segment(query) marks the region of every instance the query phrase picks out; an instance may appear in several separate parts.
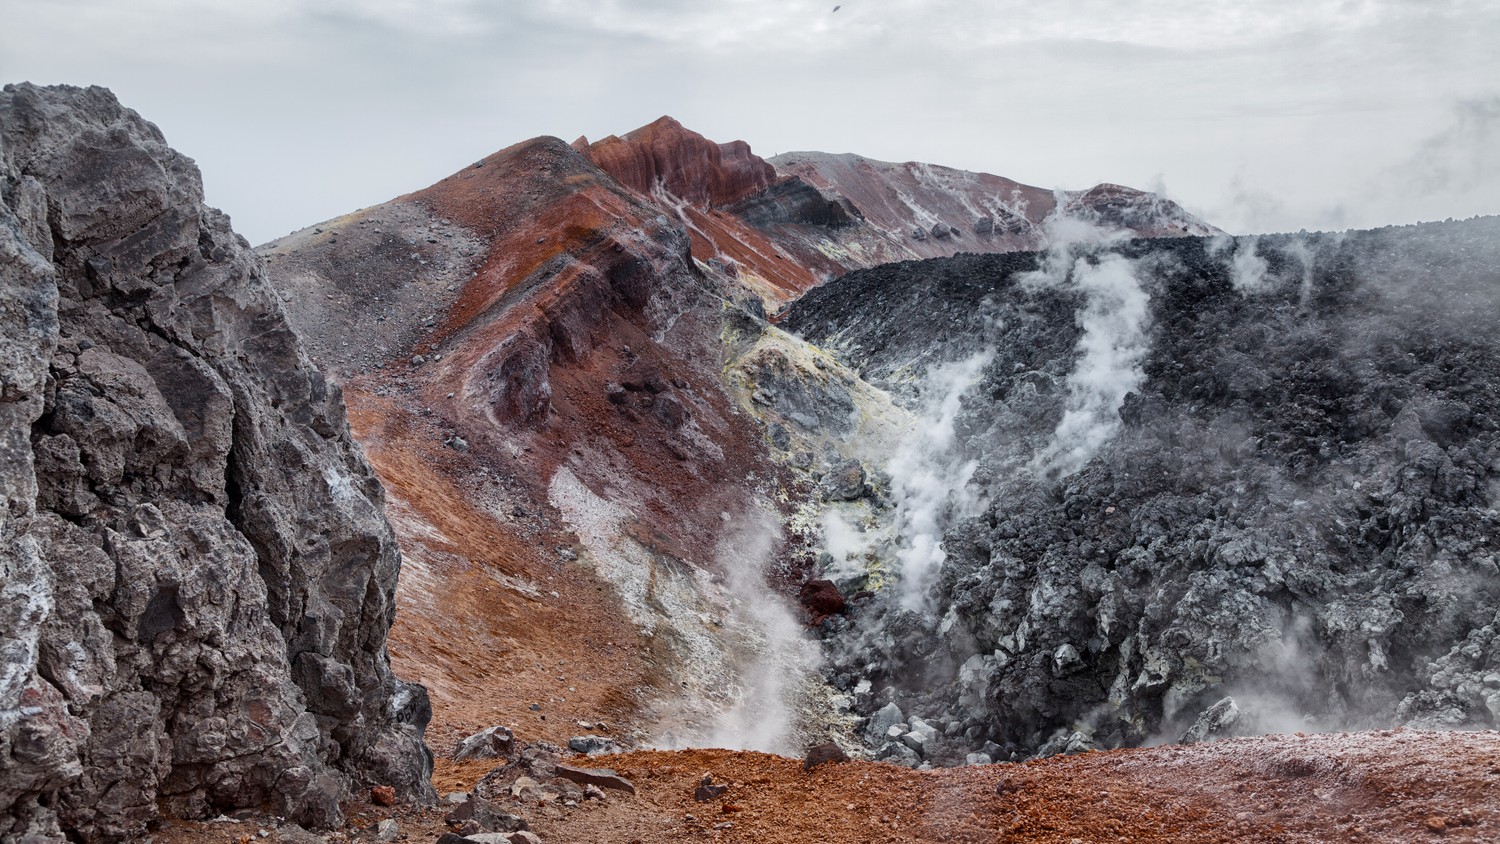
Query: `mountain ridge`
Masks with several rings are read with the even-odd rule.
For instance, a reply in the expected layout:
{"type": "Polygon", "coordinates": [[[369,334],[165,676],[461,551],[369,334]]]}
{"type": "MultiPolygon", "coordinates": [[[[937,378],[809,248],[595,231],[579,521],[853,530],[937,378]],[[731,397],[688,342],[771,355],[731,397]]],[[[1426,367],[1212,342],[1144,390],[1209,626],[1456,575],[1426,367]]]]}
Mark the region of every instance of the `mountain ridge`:
{"type": "Polygon", "coordinates": [[[1494,732],[1391,731],[1218,740],[1373,712],[1424,726],[1495,724],[1495,531],[1494,220],[1410,232],[1252,238],[1180,236],[1198,224],[1152,195],[1110,184],[1027,197],[1005,179],[926,165],[800,153],[784,174],[740,143],[716,144],[667,119],[596,145],[542,136],[493,153],[432,185],[250,249],[203,200],[195,167],[105,91],[18,87],[0,97],[0,356],[8,361],[0,398],[0,568],[0,840],[242,841],[253,826],[156,820],[233,813],[283,840],[312,840],[287,819],[363,841],[535,828],[545,839],[659,842],[728,834],[767,840],[1134,836],[1142,840],[1483,838],[1500,817],[1485,788],[1500,757],[1494,732]],[[974,242],[998,251],[881,263],[974,242]],[[1065,756],[1159,740],[1211,744],[1065,756]],[[1283,790],[1312,787],[1320,800],[1283,801],[1283,790]],[[434,810],[435,786],[461,802],[434,810]]]}

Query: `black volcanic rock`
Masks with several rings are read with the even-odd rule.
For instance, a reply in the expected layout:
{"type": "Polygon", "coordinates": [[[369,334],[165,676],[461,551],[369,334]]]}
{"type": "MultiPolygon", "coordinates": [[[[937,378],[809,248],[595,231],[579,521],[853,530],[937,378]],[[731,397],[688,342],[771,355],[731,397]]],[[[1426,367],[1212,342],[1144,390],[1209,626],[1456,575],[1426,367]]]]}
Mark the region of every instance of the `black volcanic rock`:
{"type": "Polygon", "coordinates": [[[839,195],[828,196],[799,178],[792,177],[773,184],[762,191],[727,207],[726,210],[738,216],[751,225],[763,228],[780,224],[799,224],[832,228],[856,225],[863,219],[861,213],[849,200],[839,195]]]}
{"type": "Polygon", "coordinates": [[[837,681],[890,687],[905,712],[952,712],[974,744],[987,739],[1028,752],[1080,742],[1113,747],[1181,734],[1230,695],[1240,712],[1234,732],[1410,724],[1479,727],[1500,725],[1500,514],[1500,218],[1485,219],[1329,235],[1135,241],[1071,255],[1072,281],[1049,284],[1023,278],[1046,264],[1037,253],[965,257],[874,267],[813,291],[791,308],[781,325],[822,344],[912,408],[923,407],[932,389],[909,374],[989,352],[954,421],[959,455],[977,462],[970,491],[987,504],[976,517],[951,517],[943,540],[947,558],[929,593],[930,612],[902,611],[893,591],[853,606],[837,681]],[[1076,274],[1107,264],[1110,251],[1125,260],[1148,300],[1137,383],[1115,408],[1117,429],[1073,471],[1037,468],[1064,416],[1090,315],[1076,274]]]}
{"type": "Polygon", "coordinates": [[[304,825],[332,826],[355,785],[392,785],[407,799],[431,799],[430,756],[420,738],[430,713],[425,691],[393,677],[385,648],[400,557],[383,512],[383,494],[348,431],[339,392],[312,369],[263,275],[263,266],[221,213],[203,205],[200,177],[191,160],[169,149],[158,130],[103,90],[14,85],[0,93],[0,546],[0,840],[136,840],[161,809],[191,819],[243,807],[263,808],[304,825]]]}

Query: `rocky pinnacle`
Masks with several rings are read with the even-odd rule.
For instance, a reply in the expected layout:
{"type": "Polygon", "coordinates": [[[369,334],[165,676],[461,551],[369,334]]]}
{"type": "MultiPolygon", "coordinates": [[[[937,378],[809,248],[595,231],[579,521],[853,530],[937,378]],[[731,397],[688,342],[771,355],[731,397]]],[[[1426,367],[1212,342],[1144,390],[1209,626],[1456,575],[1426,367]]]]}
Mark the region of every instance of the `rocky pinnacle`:
{"type": "Polygon", "coordinates": [[[331,825],[356,785],[392,785],[406,800],[429,800],[431,757],[421,739],[429,712],[425,690],[394,678],[385,648],[401,557],[383,513],[383,493],[349,434],[340,393],[312,368],[264,276],[263,265],[221,212],[203,205],[199,172],[191,160],[168,148],[159,130],[100,88],[42,88],[23,83],[0,92],[0,566],[0,841],[136,839],[160,811],[193,818],[253,805],[308,825],[331,825]]]}

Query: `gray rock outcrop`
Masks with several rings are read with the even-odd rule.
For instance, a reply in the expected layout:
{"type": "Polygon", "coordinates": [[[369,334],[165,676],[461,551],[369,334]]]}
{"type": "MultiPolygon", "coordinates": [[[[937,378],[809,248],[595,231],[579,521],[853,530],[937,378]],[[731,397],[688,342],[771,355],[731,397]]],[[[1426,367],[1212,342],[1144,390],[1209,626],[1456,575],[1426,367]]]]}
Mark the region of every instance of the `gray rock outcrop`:
{"type": "Polygon", "coordinates": [[[192,161],[168,148],[159,130],[100,88],[41,87],[8,85],[0,95],[0,657],[0,841],[121,840],[140,837],[160,809],[189,818],[252,805],[311,827],[332,825],[355,785],[392,784],[405,799],[431,799],[430,756],[421,740],[429,710],[425,690],[394,678],[385,647],[401,558],[383,512],[383,493],[349,434],[339,392],[310,366],[252,252],[222,213],[203,205],[200,176],[192,161]]]}

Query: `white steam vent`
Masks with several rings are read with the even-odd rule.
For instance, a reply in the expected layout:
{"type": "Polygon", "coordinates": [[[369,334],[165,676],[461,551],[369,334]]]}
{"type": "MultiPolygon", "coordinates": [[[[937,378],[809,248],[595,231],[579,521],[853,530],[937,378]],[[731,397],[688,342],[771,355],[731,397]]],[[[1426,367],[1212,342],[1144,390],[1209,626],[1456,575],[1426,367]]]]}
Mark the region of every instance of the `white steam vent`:
{"type": "Polygon", "coordinates": [[[699,745],[793,755],[799,751],[796,738],[802,717],[800,703],[808,694],[808,687],[815,682],[823,659],[817,643],[808,637],[791,608],[768,585],[765,574],[780,536],[777,520],[763,510],[753,509],[732,523],[717,548],[720,567],[725,574],[732,609],[724,624],[735,640],[732,703],[720,713],[699,745]]]}
{"type": "Polygon", "coordinates": [[[946,557],[941,542],[944,532],[953,519],[977,512],[981,503],[967,486],[978,464],[955,449],[955,425],[963,396],[993,356],[992,349],[958,362],[938,367],[928,373],[925,394],[932,398],[910,436],[902,444],[887,468],[892,480],[892,492],[897,505],[896,532],[900,539],[897,558],[901,581],[901,605],[908,610],[926,609],[927,590],[946,557]]]}
{"type": "Polygon", "coordinates": [[[1064,217],[1048,220],[1049,251],[1041,270],[1023,276],[1023,283],[1048,286],[1070,286],[1084,293],[1087,301],[1075,318],[1083,331],[1077,346],[1079,360],[1067,379],[1068,394],[1065,412],[1048,445],[1032,459],[1032,470],[1051,477],[1064,477],[1080,470],[1121,427],[1119,412],[1126,396],[1144,380],[1141,365],[1148,350],[1149,296],[1141,286],[1134,262],[1111,250],[1130,235],[1104,229],[1082,220],[1064,217]]]}

